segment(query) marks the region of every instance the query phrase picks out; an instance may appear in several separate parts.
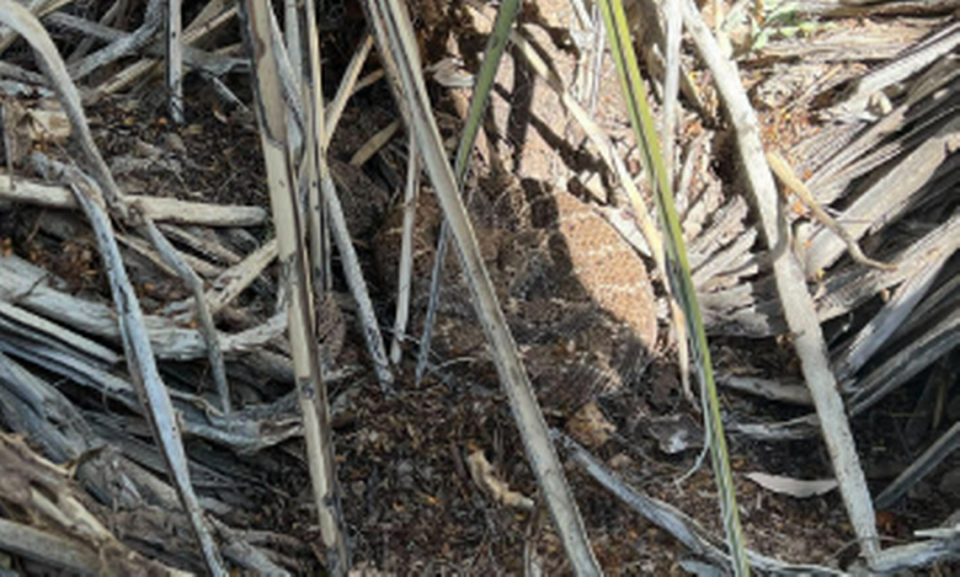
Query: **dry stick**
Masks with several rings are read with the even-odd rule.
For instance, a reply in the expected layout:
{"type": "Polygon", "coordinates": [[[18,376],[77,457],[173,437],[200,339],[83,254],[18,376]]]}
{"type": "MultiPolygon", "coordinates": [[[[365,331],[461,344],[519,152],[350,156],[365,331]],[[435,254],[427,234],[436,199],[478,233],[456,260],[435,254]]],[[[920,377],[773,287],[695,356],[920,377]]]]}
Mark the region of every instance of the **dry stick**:
{"type": "MultiPolygon", "coordinates": [[[[495,77],[507,45],[506,39],[515,22],[521,6],[520,0],[508,0],[499,7],[490,35],[487,40],[484,53],[484,61],[475,79],[473,96],[470,102],[466,117],[466,121],[456,154],[453,171],[459,188],[463,188],[469,163],[495,81],[495,77]]],[[[442,223],[432,269],[428,297],[428,302],[415,372],[415,384],[418,388],[428,365],[436,314],[440,297],[440,289],[450,236],[450,224],[445,218],[442,223]]],[[[466,205],[470,203],[470,194],[467,194],[466,205]]]]}
{"type": "MultiPolygon", "coordinates": [[[[314,289],[317,304],[323,303],[332,287],[332,251],[329,228],[329,207],[322,199],[321,184],[324,172],[328,170],[325,160],[328,141],[325,134],[322,69],[315,8],[312,3],[307,3],[305,15],[307,28],[306,34],[309,69],[305,71],[304,82],[304,101],[309,123],[305,135],[307,148],[308,196],[307,216],[309,225],[310,253],[312,260],[314,289]]],[[[288,18],[298,17],[295,13],[288,18]]],[[[322,324],[318,319],[318,328],[322,324]]]]}
{"type": "Polygon", "coordinates": [[[224,540],[223,552],[226,557],[254,575],[268,575],[272,577],[290,577],[290,573],[276,564],[273,559],[257,547],[252,546],[249,540],[244,537],[247,532],[232,528],[220,522],[215,518],[211,518],[212,523],[224,540]]]}
{"type": "MultiPolygon", "coordinates": [[[[807,384],[817,410],[824,437],[847,510],[863,551],[869,561],[878,553],[879,544],[873,508],[842,401],[826,355],[826,346],[812,299],[807,290],[803,272],[795,257],[788,252],[774,261],[774,272],[780,298],[807,384]]],[[[735,65],[724,57],[720,48],[691,0],[683,0],[683,16],[685,24],[698,49],[700,55],[714,75],[720,93],[735,127],[743,166],[759,209],[763,232],[769,246],[779,239],[778,223],[778,196],[775,183],[765,161],[759,134],[759,123],[744,91],[735,65]]]]}
{"type": "Polygon", "coordinates": [[[895,574],[900,571],[932,565],[939,561],[955,561],[960,554],[960,538],[954,537],[950,539],[934,539],[891,547],[880,552],[871,568],[874,574],[886,575],[895,574]]]}
{"type": "MultiPolygon", "coordinates": [[[[65,537],[27,525],[0,518],[0,546],[5,551],[66,571],[94,575],[99,574],[105,569],[103,561],[94,549],[72,538],[65,537]]],[[[181,572],[181,575],[189,574],[181,572]]]]}
{"type": "MultiPolygon", "coordinates": [[[[183,36],[183,43],[188,46],[195,43],[228,22],[236,15],[237,9],[235,5],[226,8],[224,0],[213,0],[188,27],[183,36]],[[207,7],[220,8],[221,12],[217,13],[212,9],[207,11],[207,7]]],[[[156,60],[145,58],[129,66],[120,72],[114,75],[107,81],[96,89],[94,100],[114,93],[130,85],[149,73],[153,72],[158,64],[156,60]]]]}
{"type": "Polygon", "coordinates": [[[158,227],[166,236],[178,242],[206,258],[229,265],[235,265],[243,259],[240,255],[217,240],[215,236],[204,237],[202,233],[175,225],[167,224],[162,224],[158,227]]]}
{"type": "Polygon", "coordinates": [[[244,260],[223,272],[213,284],[220,287],[208,292],[205,298],[208,302],[211,313],[215,315],[241,294],[244,290],[258,278],[262,272],[277,256],[277,242],[274,238],[246,257],[244,260]]]}
{"type": "MultiPolygon", "coordinates": [[[[312,160],[316,165],[315,173],[319,179],[320,198],[311,200],[310,212],[312,220],[316,214],[319,218],[311,228],[312,249],[317,250],[318,245],[326,255],[330,255],[328,235],[332,234],[340,254],[344,277],[357,305],[358,318],[363,329],[363,336],[381,388],[386,392],[393,392],[393,375],[390,370],[386,349],[380,329],[360,263],[340,200],[327,163],[325,142],[329,139],[325,132],[322,95],[320,88],[320,63],[319,44],[310,50],[316,50],[314,89],[311,109],[317,111],[311,120],[312,140],[308,143],[311,147],[312,160]],[[323,208],[326,214],[320,215],[323,208]],[[314,238],[314,229],[318,234],[314,238]]],[[[330,289],[329,258],[314,256],[315,273],[326,286],[321,288],[330,289]]],[[[325,292],[319,297],[326,298],[325,292]]]]}
{"type": "MultiPolygon", "coordinates": [[[[28,371],[12,359],[0,353],[0,396],[9,397],[7,408],[17,411],[17,416],[10,425],[11,432],[21,434],[28,433],[32,439],[42,442],[44,454],[58,462],[82,460],[74,475],[95,496],[113,494],[111,487],[127,486],[146,487],[154,504],[167,511],[180,509],[175,489],[120,455],[93,432],[83,415],[51,384],[28,371]],[[53,414],[59,415],[55,420],[49,417],[53,414]]],[[[210,521],[224,540],[222,548],[225,555],[242,567],[252,569],[251,560],[265,553],[251,545],[252,536],[219,523],[211,516],[210,521]]],[[[101,552],[100,560],[109,562],[109,566],[86,572],[101,573],[126,574],[137,569],[143,569],[152,563],[134,555],[119,561],[112,552],[103,556],[104,548],[95,546],[94,553],[101,552]]],[[[142,506],[143,502],[136,490],[119,495],[116,504],[125,510],[142,506]]],[[[261,567],[258,574],[285,575],[284,571],[275,565],[261,567]]],[[[77,526],[79,516],[61,506],[71,526],[77,526]]],[[[97,530],[107,542],[97,538],[99,543],[112,548],[113,536],[97,530]]],[[[3,461],[7,468],[21,466],[7,458],[3,461]]],[[[23,464],[41,462],[28,454],[24,454],[27,458],[23,464]]],[[[142,452],[151,450],[146,444],[142,444],[142,452]]],[[[8,448],[15,448],[16,444],[7,444],[8,448]]],[[[173,574],[168,568],[163,574],[173,574]]],[[[151,456],[138,453],[147,458],[151,456]]]]}
{"type": "MultiPolygon", "coordinates": [[[[295,80],[288,60],[282,56],[277,63],[281,92],[286,106],[300,110],[292,115],[297,125],[310,132],[315,143],[310,145],[308,171],[313,170],[313,181],[307,183],[312,187],[318,178],[322,200],[308,197],[310,208],[307,215],[311,237],[312,249],[331,254],[326,240],[328,224],[340,254],[344,273],[349,289],[356,303],[366,345],[380,385],[385,392],[392,392],[393,377],[390,371],[384,343],[356,251],[353,245],[342,207],[326,161],[324,126],[322,103],[319,44],[310,47],[313,56],[311,78],[312,89],[309,109],[313,117],[307,121],[299,95],[294,98],[295,80]],[[313,163],[315,167],[309,169],[309,163],[313,163]],[[329,214],[323,215],[324,208],[329,214]]],[[[329,287],[329,259],[311,253],[312,263],[319,280],[328,287],[318,287],[320,298],[326,298],[321,289],[329,287]]],[[[318,34],[308,31],[308,36],[316,40],[318,34]]]]}
{"type": "MultiPolygon", "coordinates": [[[[4,61],[0,60],[0,76],[23,84],[32,84],[40,87],[44,87],[48,84],[42,75],[24,69],[20,67],[4,61]]],[[[9,146],[6,150],[10,150],[9,146]]],[[[24,91],[27,92],[26,88],[24,91]]]]}
{"type": "MultiPolygon", "coordinates": [[[[241,68],[248,63],[244,60],[219,53],[219,51],[209,52],[190,47],[181,48],[181,59],[191,67],[213,78],[224,75],[234,68],[241,68]]],[[[131,37],[131,33],[61,12],[57,12],[44,17],[44,24],[52,24],[80,32],[85,38],[94,38],[110,42],[115,42],[122,39],[131,37]]],[[[143,52],[148,55],[166,58],[166,35],[164,38],[151,42],[144,47],[143,52]]]]}
{"type": "Polygon", "coordinates": [[[71,186],[91,223],[110,283],[112,296],[116,306],[130,376],[148,416],[148,420],[174,481],[186,513],[196,534],[208,570],[215,576],[227,576],[221,557],[203,518],[203,513],[192,487],[188,470],[188,462],[177,417],[168,391],[160,376],[146,330],[139,304],[125,271],[110,221],[100,204],[102,196],[94,183],[75,169],[67,168],[63,173],[71,180],[71,186]]]}
{"type": "Polygon", "coordinates": [[[168,93],[168,103],[170,118],[174,124],[181,124],[184,120],[183,81],[182,6],[181,0],[167,0],[165,5],[167,13],[166,26],[166,82],[168,93]]]}
{"type": "Polygon", "coordinates": [[[592,552],[581,517],[563,474],[562,466],[549,437],[547,427],[519,355],[480,252],[476,237],[458,190],[457,179],[446,157],[420,70],[417,42],[404,7],[396,0],[367,0],[364,4],[370,24],[375,29],[378,46],[396,99],[413,127],[424,162],[455,240],[463,270],[471,290],[476,311],[492,349],[502,385],[507,396],[533,470],[575,574],[582,576],[599,576],[602,572],[592,552]]]}
{"type": "Polygon", "coordinates": [[[255,0],[245,0],[239,4],[244,40],[253,65],[252,77],[264,159],[266,165],[283,279],[289,288],[287,310],[298,398],[301,410],[314,500],[317,509],[328,572],[337,577],[348,575],[350,563],[346,541],[346,532],[336,474],[327,389],[322,377],[320,351],[314,340],[316,332],[308,256],[302,243],[305,233],[295,169],[287,145],[288,136],[289,102],[281,85],[284,54],[273,12],[266,3],[255,0]]]}
{"type": "MultiPolygon", "coordinates": [[[[648,496],[626,484],[587,451],[573,440],[553,429],[552,434],[569,453],[571,457],[595,480],[627,505],[678,540],[695,554],[725,569],[730,567],[730,558],[717,544],[717,539],[693,519],[671,505],[648,496]]],[[[791,565],[749,550],[747,554],[751,565],[757,568],[778,575],[846,575],[846,573],[821,566],[791,565]]]]}
{"type": "MultiPolygon", "coordinates": [[[[94,45],[97,39],[90,37],[84,37],[66,59],[67,64],[74,63],[86,55],[94,45]]],[[[121,10],[126,4],[125,0],[113,0],[112,4],[96,23],[105,26],[112,26],[121,10]]]]}
{"type": "Polygon", "coordinates": [[[937,259],[907,277],[897,289],[892,298],[884,303],[883,307],[844,347],[836,357],[835,370],[838,380],[843,382],[853,377],[889,340],[901,327],[933,285],[947,259],[937,259]]]}
{"type": "Polygon", "coordinates": [[[69,67],[71,78],[75,81],[82,79],[96,70],[137,51],[149,42],[161,26],[163,7],[162,0],[149,0],[145,13],[143,22],[139,28],[129,35],[116,41],[69,67]]]}
{"type": "Polygon", "coordinates": [[[71,188],[97,230],[101,253],[106,268],[114,273],[110,278],[114,300],[120,316],[119,321],[128,364],[140,398],[183,505],[189,517],[208,568],[214,575],[225,575],[221,559],[202,517],[202,512],[190,482],[186,459],[178,424],[173,413],[168,392],[159,375],[138,302],[126,276],[109,220],[99,211],[99,206],[78,190],[78,185],[99,201],[106,200],[114,211],[124,217],[129,216],[121,192],[94,143],[82,109],[76,87],[69,77],[64,63],[50,37],[32,14],[11,0],[0,0],[0,20],[18,32],[33,48],[38,65],[49,79],[71,123],[72,129],[94,173],[94,179],[103,191],[81,179],[78,171],[71,188]]]}
{"type": "Polygon", "coordinates": [[[229,415],[231,411],[230,392],[221,345],[211,312],[205,297],[202,280],[186,263],[150,218],[144,217],[144,230],[166,263],[173,268],[193,293],[201,333],[207,346],[208,356],[214,382],[220,399],[221,409],[225,415],[229,415]]]}
{"type": "Polygon", "coordinates": [[[956,422],[947,432],[942,435],[890,484],[882,492],[876,499],[877,507],[886,509],[893,505],[896,501],[914,485],[933,470],[948,456],[960,446],[960,422],[956,422]]]}
{"type": "MultiPolygon", "coordinates": [[[[290,100],[296,98],[300,107],[308,109],[309,98],[304,97],[301,91],[306,89],[302,75],[306,72],[303,66],[303,56],[299,17],[297,13],[297,2],[293,0],[284,0],[283,4],[284,16],[284,27],[283,32],[287,58],[292,73],[284,81],[289,83],[291,94],[285,95],[290,100]]],[[[288,125],[290,131],[288,144],[291,148],[291,158],[295,158],[294,167],[300,177],[301,194],[305,194],[303,178],[308,175],[306,171],[310,165],[300,153],[307,147],[304,143],[307,136],[309,119],[305,115],[310,113],[305,110],[300,122],[296,117],[292,117],[288,125]]],[[[311,215],[307,214],[307,219],[310,227],[311,215]]],[[[312,182],[317,183],[315,174],[312,182]]],[[[318,255],[312,255],[314,259],[318,255]]]]}
{"type": "Polygon", "coordinates": [[[404,197],[400,261],[398,276],[398,290],[394,328],[394,334],[391,347],[390,356],[391,362],[397,364],[401,361],[402,345],[407,327],[412,289],[413,249],[415,219],[419,187],[419,178],[420,172],[415,137],[412,130],[409,139],[406,189],[404,197]]]}
{"type": "Polygon", "coordinates": [[[344,214],[337,192],[336,186],[327,169],[321,182],[321,190],[330,210],[331,230],[341,258],[345,279],[358,307],[358,316],[361,323],[366,344],[381,388],[386,392],[392,392],[394,379],[390,371],[384,343],[356,251],[353,245],[344,214]]]}
{"type": "MultiPolygon", "coordinates": [[[[178,277],[177,273],[168,266],[157,250],[147,241],[137,236],[132,236],[117,232],[117,242],[142,256],[157,266],[160,271],[172,277],[178,277]]],[[[218,276],[220,272],[219,267],[192,255],[181,253],[181,257],[196,271],[204,277],[218,276]]]]}
{"type": "MultiPolygon", "coordinates": [[[[260,226],[267,221],[267,211],[257,206],[220,205],[177,200],[179,199],[131,195],[123,196],[129,204],[137,204],[143,214],[158,222],[170,222],[184,224],[193,224],[211,227],[241,227],[260,226]]],[[[78,209],[79,205],[67,189],[61,186],[42,183],[33,180],[17,178],[15,187],[11,176],[0,174],[0,199],[57,209],[78,209]]]]}
{"type": "Polygon", "coordinates": [[[309,72],[305,79],[304,97],[309,123],[306,135],[308,155],[307,168],[309,174],[308,211],[310,242],[310,254],[312,259],[314,290],[317,308],[316,317],[316,336],[320,342],[323,364],[320,371],[332,366],[333,362],[330,343],[323,332],[341,320],[338,318],[320,318],[325,314],[330,315],[337,310],[332,298],[332,250],[329,226],[329,203],[323,201],[322,182],[328,177],[329,169],[326,162],[327,140],[325,133],[325,110],[323,100],[322,64],[317,19],[314,2],[307,2],[305,13],[309,72]]]}
{"type": "Polygon", "coordinates": [[[793,191],[819,222],[844,241],[852,258],[857,262],[870,267],[888,271],[896,269],[893,265],[871,259],[862,252],[856,239],[820,206],[811,192],[793,170],[785,159],[776,152],[767,152],[766,158],[774,174],[779,178],[783,185],[793,191]]]}
{"type": "Polygon", "coordinates": [[[373,45],[373,38],[369,34],[365,34],[353,55],[342,77],[336,95],[327,107],[325,114],[325,135],[328,141],[323,144],[329,145],[329,141],[337,126],[345,108],[347,102],[352,94],[357,90],[357,80],[365,62],[373,45]]]}
{"type": "Polygon", "coordinates": [[[76,137],[95,179],[102,189],[109,207],[123,218],[127,217],[127,209],[118,186],[95,144],[80,103],[80,99],[76,86],[70,78],[58,51],[47,33],[38,20],[27,11],[10,0],[0,0],[0,21],[8,25],[27,40],[34,50],[40,70],[48,77],[62,105],[71,125],[72,132],[76,137]]]}
{"type": "Polygon", "coordinates": [[[326,132],[322,95],[320,58],[316,18],[312,5],[308,7],[308,34],[310,46],[312,92],[311,97],[311,150],[314,155],[311,160],[315,165],[314,174],[319,178],[320,196],[312,201],[310,213],[320,217],[311,230],[317,230],[314,249],[318,246],[325,256],[313,255],[315,271],[322,283],[320,298],[325,299],[332,284],[329,271],[331,250],[329,244],[329,236],[331,232],[340,254],[344,275],[351,293],[355,300],[365,342],[381,388],[386,392],[392,392],[394,379],[389,367],[386,350],[377,319],[342,207],[326,160],[326,147],[329,137],[326,132]]]}

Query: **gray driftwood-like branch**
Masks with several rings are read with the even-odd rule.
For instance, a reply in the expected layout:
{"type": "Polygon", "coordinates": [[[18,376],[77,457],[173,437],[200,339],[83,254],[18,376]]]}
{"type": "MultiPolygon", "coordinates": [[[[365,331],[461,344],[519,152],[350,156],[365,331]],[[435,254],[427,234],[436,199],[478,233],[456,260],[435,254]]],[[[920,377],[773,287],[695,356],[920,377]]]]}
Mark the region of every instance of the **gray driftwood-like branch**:
{"type": "Polygon", "coordinates": [[[64,172],[92,226],[110,283],[112,296],[116,309],[129,372],[154,433],[154,438],[160,448],[197,538],[208,569],[215,576],[227,575],[217,547],[203,517],[203,513],[190,480],[180,426],[168,392],[162,380],[147,336],[139,303],[128,278],[114,237],[113,228],[102,204],[102,196],[92,181],[75,169],[64,167],[64,172]]]}

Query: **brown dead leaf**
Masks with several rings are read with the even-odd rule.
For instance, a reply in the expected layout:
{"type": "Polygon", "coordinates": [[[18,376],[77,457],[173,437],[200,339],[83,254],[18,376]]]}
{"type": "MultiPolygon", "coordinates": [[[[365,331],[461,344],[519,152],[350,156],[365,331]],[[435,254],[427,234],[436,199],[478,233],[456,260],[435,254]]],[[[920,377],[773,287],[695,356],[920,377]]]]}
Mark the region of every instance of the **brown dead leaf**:
{"type": "Polygon", "coordinates": [[[472,478],[479,487],[497,502],[506,506],[529,510],[534,508],[533,500],[518,492],[512,491],[507,484],[496,476],[493,465],[487,460],[483,452],[479,450],[471,453],[468,458],[468,467],[472,478]]]}

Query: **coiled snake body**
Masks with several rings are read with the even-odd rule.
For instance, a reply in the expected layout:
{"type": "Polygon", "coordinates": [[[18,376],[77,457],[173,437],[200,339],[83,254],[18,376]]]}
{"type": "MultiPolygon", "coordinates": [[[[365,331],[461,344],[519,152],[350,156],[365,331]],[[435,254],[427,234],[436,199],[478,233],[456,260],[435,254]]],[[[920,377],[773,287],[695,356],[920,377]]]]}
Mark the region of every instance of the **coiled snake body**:
{"type": "MultiPolygon", "coordinates": [[[[509,324],[541,400],[545,405],[574,409],[600,395],[608,394],[636,382],[650,359],[657,331],[654,297],[644,262],[601,216],[569,192],[550,189],[536,181],[517,182],[513,179],[478,189],[470,209],[481,250],[509,324]]],[[[433,348],[445,361],[459,357],[486,358],[485,339],[469,300],[469,295],[453,256],[445,267],[433,348]]],[[[411,333],[419,334],[426,306],[430,274],[440,219],[434,198],[425,194],[419,203],[414,248],[414,278],[411,333]]],[[[402,219],[399,211],[390,216],[377,241],[377,258],[385,281],[395,288],[402,219]]]]}

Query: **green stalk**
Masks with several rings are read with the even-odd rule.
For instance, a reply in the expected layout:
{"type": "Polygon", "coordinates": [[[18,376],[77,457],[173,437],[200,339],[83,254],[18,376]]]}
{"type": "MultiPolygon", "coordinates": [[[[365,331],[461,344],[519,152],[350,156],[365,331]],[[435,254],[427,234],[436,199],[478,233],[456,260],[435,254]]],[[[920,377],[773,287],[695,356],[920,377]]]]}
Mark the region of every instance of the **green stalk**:
{"type": "Polygon", "coordinates": [[[682,230],[675,206],[669,177],[663,163],[656,131],[630,38],[625,12],[620,0],[599,0],[607,31],[608,39],[618,72],[631,123],[635,133],[654,195],[665,237],[664,247],[668,264],[667,268],[670,285],[684,313],[692,342],[691,353],[702,387],[701,395],[704,405],[704,416],[725,530],[730,550],[732,565],[736,575],[749,575],[750,571],[738,514],[735,491],[723,429],[718,395],[712,372],[709,350],[683,239],[682,230]]]}

